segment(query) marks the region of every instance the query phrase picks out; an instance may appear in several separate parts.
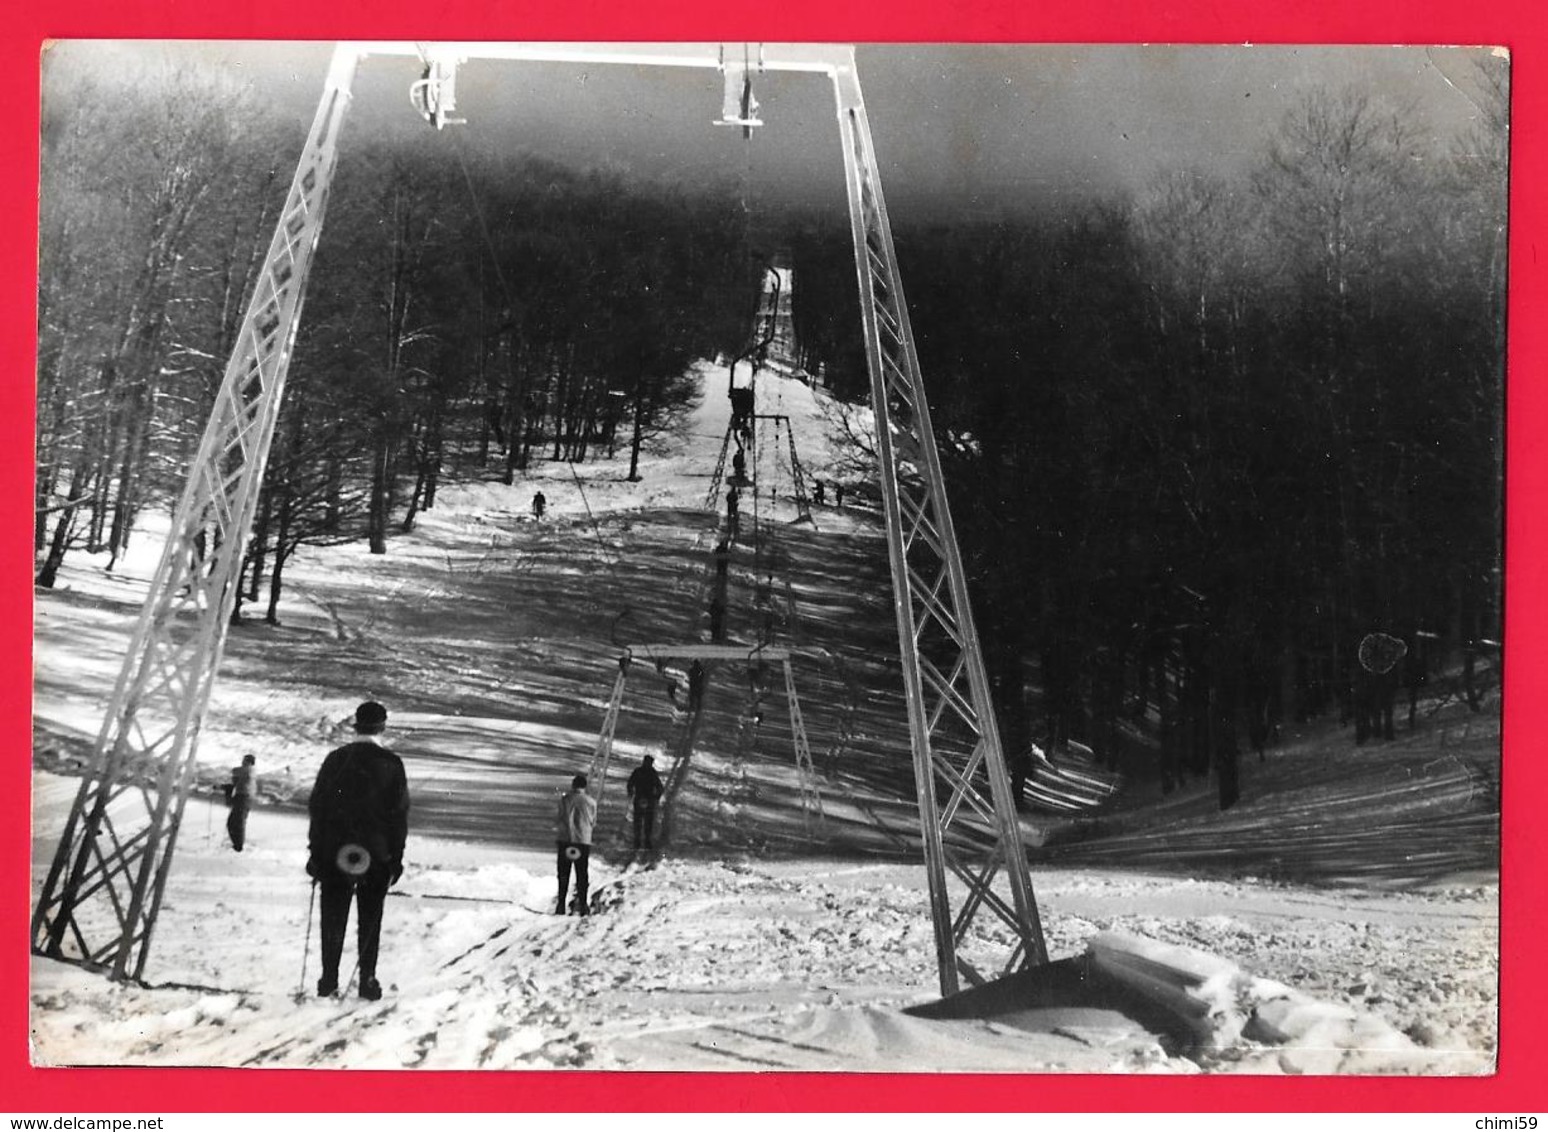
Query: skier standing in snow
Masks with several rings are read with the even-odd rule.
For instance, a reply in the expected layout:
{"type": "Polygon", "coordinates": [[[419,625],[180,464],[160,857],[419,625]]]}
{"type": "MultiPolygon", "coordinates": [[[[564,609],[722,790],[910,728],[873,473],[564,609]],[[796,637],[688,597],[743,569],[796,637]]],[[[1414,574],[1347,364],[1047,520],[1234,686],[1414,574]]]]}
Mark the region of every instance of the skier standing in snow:
{"type": "Polygon", "coordinates": [[[572,865],[575,873],[575,902],[580,915],[588,915],[589,859],[593,829],[597,811],[597,803],[586,791],[588,780],[586,775],[580,774],[573,777],[571,790],[560,796],[557,815],[557,856],[558,890],[555,914],[566,915],[567,899],[572,865]]]}
{"type": "Polygon", "coordinates": [[[534,520],[539,522],[543,519],[546,509],[546,497],[542,491],[537,491],[532,499],[531,509],[534,520]]]}
{"type": "Polygon", "coordinates": [[[255,755],[244,755],[241,765],[231,769],[231,781],[227,788],[229,811],[226,826],[234,850],[240,853],[244,849],[246,824],[255,789],[255,755]]]}
{"type": "Polygon", "coordinates": [[[641,764],[631,774],[627,784],[627,793],[633,808],[633,846],[636,850],[643,848],[653,850],[653,837],[655,817],[658,802],[664,791],[663,783],[655,769],[653,756],[645,755],[641,764]]]}
{"type": "Polygon", "coordinates": [[[382,704],[366,701],[357,708],[353,725],[358,739],[332,751],[323,762],[310,797],[309,858],[306,869],[321,890],[322,973],[317,990],[323,997],[336,993],[351,898],[356,906],[360,997],[377,1001],[383,993],[376,974],[381,922],[387,889],[401,877],[410,803],[402,760],[381,743],[388,715],[382,704]]]}

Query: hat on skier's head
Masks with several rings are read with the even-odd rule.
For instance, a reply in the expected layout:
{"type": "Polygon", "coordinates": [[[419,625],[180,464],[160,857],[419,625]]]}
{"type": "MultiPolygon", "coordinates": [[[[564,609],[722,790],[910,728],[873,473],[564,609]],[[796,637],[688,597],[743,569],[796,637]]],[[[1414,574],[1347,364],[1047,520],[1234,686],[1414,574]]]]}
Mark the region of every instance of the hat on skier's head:
{"type": "Polygon", "coordinates": [[[649,765],[653,765],[654,759],[652,755],[645,755],[643,758],[643,762],[649,765]]]}
{"type": "Polygon", "coordinates": [[[584,774],[576,774],[572,780],[572,788],[577,789],[585,789],[588,784],[588,777],[584,774]]]}
{"type": "Polygon", "coordinates": [[[374,701],[368,701],[359,705],[355,713],[354,727],[358,733],[367,735],[380,733],[386,728],[387,712],[384,706],[374,701]]]}

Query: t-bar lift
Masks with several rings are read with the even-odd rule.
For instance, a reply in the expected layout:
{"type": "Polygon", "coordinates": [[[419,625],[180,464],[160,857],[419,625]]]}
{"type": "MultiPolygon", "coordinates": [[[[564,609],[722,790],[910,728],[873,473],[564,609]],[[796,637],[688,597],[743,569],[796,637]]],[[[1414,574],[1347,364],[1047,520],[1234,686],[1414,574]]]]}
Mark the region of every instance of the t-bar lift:
{"type": "Polygon", "coordinates": [[[223,649],[336,162],[339,138],[359,62],[372,55],[417,57],[426,67],[411,94],[417,108],[438,128],[454,124],[456,67],[470,59],[678,66],[718,70],[725,84],[720,121],[747,129],[760,124],[751,85],[760,71],[827,75],[835,91],[871,390],[912,754],[942,994],[1048,960],[935,443],[852,47],[806,44],[345,43],[336,47],[318,108],[99,732],[31,921],[34,951],[107,971],[116,979],[141,978],[196,763],[197,742],[223,649]],[[979,922],[983,913],[1009,929],[1009,943],[979,922]]]}

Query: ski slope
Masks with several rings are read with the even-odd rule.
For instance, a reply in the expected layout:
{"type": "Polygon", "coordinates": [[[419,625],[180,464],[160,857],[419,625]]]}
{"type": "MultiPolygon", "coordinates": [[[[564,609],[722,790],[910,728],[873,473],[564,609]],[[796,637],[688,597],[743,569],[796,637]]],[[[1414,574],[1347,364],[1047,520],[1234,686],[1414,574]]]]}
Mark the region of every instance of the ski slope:
{"type": "MultiPolygon", "coordinates": [[[[890,607],[878,518],[865,508],[816,508],[814,529],[799,525],[774,454],[759,457],[776,494],[755,504],[796,584],[810,659],[798,668],[828,818],[815,828],[801,811],[787,736],[772,717],[753,751],[735,748],[745,678],[729,666],[711,678],[703,743],[685,772],[668,853],[656,868],[627,867],[616,849],[621,778],[644,752],[658,755],[674,721],[664,682],[644,677],[626,704],[593,873],[594,917],[552,917],[551,799],[589,761],[621,643],[704,638],[693,598],[716,518],[702,509],[727,419],[724,368],[702,366],[705,396],[682,434],[646,457],[639,482],[622,479],[621,462],[540,466],[518,484],[455,484],[384,557],[354,546],[305,551],[291,568],[281,626],[235,629],[201,745],[200,791],[190,802],[143,986],[119,986],[67,964],[32,960],[32,1054],[37,1063],[392,1068],[989,1071],[1486,1073],[1497,1041],[1498,878],[1487,871],[1427,873],[1422,883],[1313,885],[1239,875],[1162,876],[1143,843],[1100,860],[1036,865],[1033,878],[1053,957],[1077,956],[1100,931],[1120,930],[1196,948],[1380,1022],[1403,1039],[1384,1048],[1294,1051],[1259,1042],[1205,1055],[1126,1017],[1092,1011],[941,1022],[902,1012],[934,998],[934,956],[923,871],[917,858],[900,689],[889,690],[890,607]],[[383,933],[383,1001],[317,1000],[301,797],[358,700],[388,703],[390,744],[406,757],[414,803],[405,877],[388,902],[383,933]],[[262,794],[241,856],[225,845],[215,786],[245,753],[256,755],[262,794]],[[542,523],[527,508],[539,488],[549,503],[542,523]]],[[[158,545],[150,529],[111,577],[86,556],[68,561],[59,590],[37,594],[33,879],[38,889],[74,792],[68,772],[90,746],[158,545]]],[[[792,375],[761,375],[758,411],[789,415],[808,477],[850,476],[820,395],[792,375]]],[[[1274,831],[1276,805],[1265,795],[1234,836],[1274,831]]],[[[1323,757],[1312,738],[1275,756],[1278,767],[1323,757]]],[[[1030,820],[1031,844],[1051,825],[1030,820]]]]}

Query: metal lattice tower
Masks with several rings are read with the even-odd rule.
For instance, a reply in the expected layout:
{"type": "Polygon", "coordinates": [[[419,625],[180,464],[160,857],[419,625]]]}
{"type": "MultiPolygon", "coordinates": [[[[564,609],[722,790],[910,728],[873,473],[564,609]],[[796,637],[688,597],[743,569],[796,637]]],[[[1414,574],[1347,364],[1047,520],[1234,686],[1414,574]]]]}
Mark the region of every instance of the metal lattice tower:
{"type": "Polygon", "coordinates": [[[1047,955],[976,631],[912,333],[898,275],[895,250],[858,77],[852,64],[834,73],[880,468],[916,781],[943,994],[956,992],[959,972],[974,983],[1023,966],[1046,963],[1047,955]],[[977,917],[983,911],[1005,923],[1018,942],[999,972],[985,973],[961,953],[977,917]],[[966,893],[952,893],[946,872],[959,879],[966,893]]]}
{"type": "Polygon", "coordinates": [[[335,53],[324,92],[165,545],[95,745],[95,762],[84,776],[33,917],[33,948],[44,954],[107,968],[115,978],[141,977],[195,764],[196,745],[231,619],[243,558],[270,446],[337,154],[337,144],[358,56],[344,49],[335,53]]]}
{"type": "MultiPolygon", "coordinates": [[[[221,656],[337,155],[337,143],[358,61],[366,55],[408,56],[426,63],[415,102],[437,128],[454,122],[456,65],[469,58],[713,68],[725,76],[727,106],[752,107],[748,85],[754,54],[744,49],[741,64],[714,44],[461,44],[359,43],[340,46],[205,433],[83,779],[32,919],[33,948],[40,953],[109,970],[115,978],[141,978],[193,773],[197,742],[221,656]]],[[[852,48],[788,43],[758,49],[755,69],[827,75],[835,87],[876,422],[892,574],[941,990],[953,994],[962,975],[975,982],[1047,959],[930,423],[852,48]],[[985,912],[1010,928],[1010,952],[973,930],[985,912]]],[[[747,128],[758,124],[748,109],[724,119],[747,128]]],[[[611,753],[611,727],[596,752],[603,764],[611,753]]]]}

